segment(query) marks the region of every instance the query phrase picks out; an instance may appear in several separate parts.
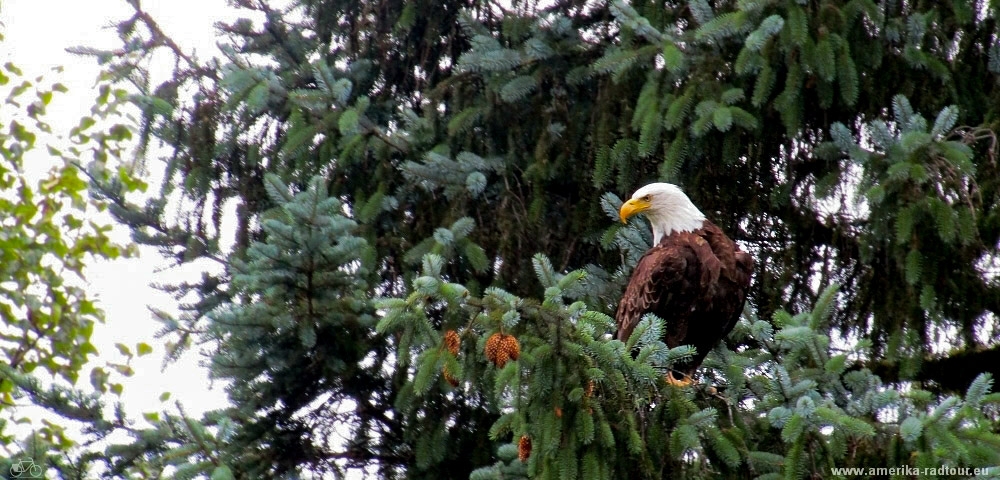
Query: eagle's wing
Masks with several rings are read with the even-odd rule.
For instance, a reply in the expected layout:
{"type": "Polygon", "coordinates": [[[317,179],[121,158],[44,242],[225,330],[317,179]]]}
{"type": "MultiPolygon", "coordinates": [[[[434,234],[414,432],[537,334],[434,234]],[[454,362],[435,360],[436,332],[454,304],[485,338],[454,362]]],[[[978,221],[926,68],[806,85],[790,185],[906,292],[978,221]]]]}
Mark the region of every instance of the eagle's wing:
{"type": "MultiPolygon", "coordinates": [[[[641,257],[631,277],[620,303],[616,314],[617,338],[623,342],[627,341],[644,314],[648,312],[657,313],[662,317],[661,311],[677,299],[686,295],[691,290],[689,269],[695,266],[695,259],[692,251],[684,246],[673,244],[666,244],[662,244],[652,248],[641,257]]],[[[678,332],[682,338],[683,332],[678,332]]]]}
{"type": "Polygon", "coordinates": [[[752,256],[749,253],[737,250],[735,254],[735,266],[738,273],[735,280],[740,287],[745,290],[749,288],[751,281],[751,277],[755,263],[752,256]]]}
{"type": "Polygon", "coordinates": [[[725,337],[733,329],[740,319],[749,291],[754,264],[754,260],[749,253],[737,250],[734,255],[733,267],[729,269],[731,277],[731,292],[728,297],[728,302],[732,302],[732,306],[727,308],[731,311],[731,315],[723,330],[722,336],[725,337]]]}

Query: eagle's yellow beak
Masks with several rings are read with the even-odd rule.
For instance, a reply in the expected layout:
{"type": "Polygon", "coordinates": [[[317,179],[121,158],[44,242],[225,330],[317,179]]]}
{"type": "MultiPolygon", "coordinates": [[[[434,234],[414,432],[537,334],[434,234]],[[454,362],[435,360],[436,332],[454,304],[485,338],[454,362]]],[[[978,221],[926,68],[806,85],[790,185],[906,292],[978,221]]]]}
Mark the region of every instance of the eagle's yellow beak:
{"type": "Polygon", "coordinates": [[[620,210],[620,216],[622,223],[626,223],[628,218],[638,213],[648,210],[651,206],[651,201],[639,198],[637,199],[630,199],[623,204],[620,210]]]}

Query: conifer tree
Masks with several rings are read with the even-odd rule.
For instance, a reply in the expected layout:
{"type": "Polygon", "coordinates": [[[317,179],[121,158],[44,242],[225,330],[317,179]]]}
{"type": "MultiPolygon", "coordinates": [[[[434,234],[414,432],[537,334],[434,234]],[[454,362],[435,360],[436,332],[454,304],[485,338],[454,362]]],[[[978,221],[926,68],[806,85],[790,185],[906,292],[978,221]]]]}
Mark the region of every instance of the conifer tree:
{"type": "MultiPolygon", "coordinates": [[[[13,474],[12,466],[26,462],[23,473],[32,475],[52,462],[63,464],[69,472],[76,467],[64,461],[64,454],[76,444],[69,423],[101,421],[101,393],[121,394],[120,378],[131,373],[127,363],[110,362],[103,367],[85,368],[98,352],[90,338],[97,324],[103,321],[103,313],[93,295],[85,289],[88,262],[99,259],[114,259],[131,251],[109,238],[110,226],[96,215],[108,205],[87,196],[86,166],[118,178],[121,191],[127,193],[144,187],[124,166],[122,156],[131,133],[117,112],[127,101],[123,89],[102,88],[91,112],[68,132],[57,132],[50,123],[54,110],[60,108],[68,88],[58,81],[63,71],[59,67],[47,75],[29,76],[12,62],[6,62],[0,71],[0,168],[0,363],[0,475],[13,474]],[[33,410],[47,409],[57,416],[40,419],[29,414],[33,410]],[[83,393],[72,388],[77,382],[86,384],[88,379],[93,391],[83,393]]],[[[0,44],[8,47],[0,30],[0,44]]]]}
{"type": "Polygon", "coordinates": [[[364,469],[381,478],[820,478],[840,467],[987,467],[1000,465],[999,394],[991,393],[998,352],[996,259],[1000,230],[996,127],[1000,65],[996,4],[985,2],[824,1],[497,2],[302,0],[281,8],[263,1],[237,3],[263,20],[222,25],[225,59],[203,62],[181,49],[134,0],[135,15],[121,23],[122,50],[93,53],[136,94],[130,99],[142,110],[141,145],[169,145],[162,195],[146,205],[131,205],[114,184],[95,182],[139,242],[159,246],[180,264],[206,256],[227,266],[224,274],[173,287],[178,298],[197,298],[164,325],[179,354],[197,342],[213,351],[211,374],[229,381],[232,407],[197,420],[173,413],[130,432],[134,442],[107,448],[102,457],[115,472],[139,477],[296,478],[364,469]],[[611,339],[613,312],[628,274],[651,240],[645,225],[617,223],[621,195],[656,179],[674,182],[758,260],[751,300],[737,329],[705,361],[696,388],[682,390],[663,385],[664,368],[692,353],[689,347],[669,349],[660,340],[666,318],[647,317],[626,342],[611,339]],[[167,80],[150,79],[141,66],[162,49],[178,58],[177,68],[167,80]],[[239,222],[233,248],[218,234],[222,216],[235,214],[239,222]]]}

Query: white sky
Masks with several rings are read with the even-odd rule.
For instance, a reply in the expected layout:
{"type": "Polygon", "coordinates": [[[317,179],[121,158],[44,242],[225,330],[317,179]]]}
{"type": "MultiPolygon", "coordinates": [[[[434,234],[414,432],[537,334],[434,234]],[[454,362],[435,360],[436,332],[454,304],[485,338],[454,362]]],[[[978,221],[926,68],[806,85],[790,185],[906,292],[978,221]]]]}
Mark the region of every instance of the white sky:
{"type": "MultiPolygon", "coordinates": [[[[106,324],[97,326],[92,340],[102,355],[92,366],[102,366],[106,361],[123,362],[114,345],[120,342],[135,350],[136,342],[146,342],[154,346],[154,354],[132,360],[136,375],[125,381],[123,402],[130,417],[141,419],[141,413],[173,408],[173,400],[180,400],[188,414],[198,417],[205,411],[226,405],[225,394],[220,383],[210,389],[205,368],[199,366],[200,355],[190,354],[161,371],[164,347],[153,335],[161,327],[151,316],[148,306],[174,313],[176,302],[167,295],[152,288],[151,282],[170,282],[184,277],[185,272],[157,271],[164,261],[151,249],[142,249],[140,257],[93,264],[88,270],[88,290],[106,313],[106,324]],[[174,395],[166,405],[158,397],[167,390],[174,395]]],[[[88,113],[96,94],[94,85],[99,69],[93,60],[69,54],[64,48],[78,45],[112,48],[117,45],[114,29],[105,28],[114,20],[128,17],[132,9],[122,0],[0,0],[0,13],[5,39],[0,45],[0,63],[13,62],[23,70],[26,80],[44,74],[47,82],[61,82],[70,89],[66,94],[56,94],[48,110],[47,120],[56,132],[66,132],[88,113]],[[57,66],[64,66],[62,74],[50,71],[57,66]]],[[[196,50],[202,59],[216,52],[213,24],[217,19],[233,17],[224,0],[143,1],[143,6],[183,48],[196,50]]],[[[114,238],[124,241],[128,239],[128,229],[117,227],[114,238]]],[[[42,148],[29,162],[49,162],[42,148]]],[[[88,384],[90,366],[81,375],[81,383],[88,384]]],[[[160,168],[157,162],[149,161],[150,168],[160,168]]]]}
{"type": "MultiPolygon", "coordinates": [[[[204,412],[227,405],[222,383],[211,387],[200,355],[194,351],[162,370],[164,345],[152,336],[161,328],[149,311],[150,307],[176,313],[176,301],[151,287],[152,283],[169,283],[187,278],[199,279],[198,264],[180,271],[159,269],[166,263],[153,249],[142,248],[140,257],[92,264],[88,270],[88,291],[106,313],[106,324],[96,327],[92,341],[102,354],[81,373],[81,384],[88,385],[90,368],[110,362],[124,362],[114,344],[123,342],[135,351],[136,342],[153,344],[154,354],[132,360],[135,376],[125,381],[122,401],[130,418],[143,425],[142,413],[174,409],[174,400],[180,401],[189,415],[199,417],[204,412]],[[173,393],[166,405],[158,400],[162,392],[173,393]]],[[[111,49],[117,47],[116,32],[108,27],[113,21],[129,17],[133,10],[122,0],[0,0],[0,20],[5,39],[0,45],[0,64],[11,61],[23,70],[26,80],[44,74],[46,83],[61,82],[69,88],[69,93],[55,95],[45,117],[55,132],[67,132],[88,112],[96,95],[95,82],[99,69],[93,60],[69,54],[64,48],[78,45],[111,49]],[[51,72],[56,65],[65,67],[62,73],[51,72]]],[[[203,59],[217,55],[214,23],[219,19],[230,20],[237,16],[224,0],[144,0],[141,5],[181,47],[203,59]]],[[[36,164],[27,166],[29,170],[46,172],[51,161],[41,149],[25,161],[36,164]]],[[[117,226],[113,237],[123,242],[128,240],[128,230],[117,226]]],[[[348,471],[348,479],[364,478],[364,471],[348,471]]],[[[145,165],[154,170],[161,167],[150,155],[145,165]]],[[[41,412],[23,412],[32,417],[48,416],[41,412]]],[[[232,238],[226,233],[228,220],[223,222],[223,237],[232,238]]],[[[160,75],[168,75],[170,65],[164,65],[160,75]]],[[[151,191],[160,181],[156,180],[151,183],[151,191]]]]}

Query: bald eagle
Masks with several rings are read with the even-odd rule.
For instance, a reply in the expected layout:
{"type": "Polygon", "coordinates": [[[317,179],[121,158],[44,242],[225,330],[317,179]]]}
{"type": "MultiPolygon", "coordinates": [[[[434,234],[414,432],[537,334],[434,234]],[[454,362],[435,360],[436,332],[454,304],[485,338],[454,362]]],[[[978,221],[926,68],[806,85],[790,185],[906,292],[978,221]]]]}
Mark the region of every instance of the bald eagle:
{"type": "Polygon", "coordinates": [[[645,314],[652,313],[666,321],[665,344],[672,348],[682,345],[692,345],[696,350],[694,357],[674,366],[666,378],[669,383],[680,386],[689,385],[695,372],[711,349],[731,331],[738,320],[747,297],[753,265],[752,256],[744,252],[699,210],[676,185],[665,183],[652,183],[639,189],[620,209],[620,217],[624,224],[630,216],[641,213],[649,219],[653,233],[653,245],[638,261],[616,313],[617,339],[626,341],[645,314]]]}

